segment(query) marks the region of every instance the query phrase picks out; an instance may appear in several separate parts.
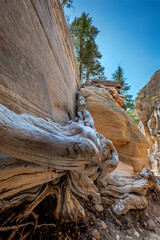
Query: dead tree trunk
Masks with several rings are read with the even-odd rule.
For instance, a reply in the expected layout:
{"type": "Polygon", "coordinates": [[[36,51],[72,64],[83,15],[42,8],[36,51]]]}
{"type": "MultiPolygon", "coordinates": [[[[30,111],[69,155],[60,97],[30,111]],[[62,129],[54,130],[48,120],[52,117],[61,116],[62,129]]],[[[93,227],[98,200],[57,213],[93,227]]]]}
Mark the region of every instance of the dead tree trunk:
{"type": "Polygon", "coordinates": [[[0,231],[14,230],[27,226],[24,222],[31,213],[36,219],[36,225],[38,220],[34,212],[35,207],[47,197],[50,195],[56,200],[53,214],[55,218],[64,221],[77,221],[81,219],[85,216],[85,211],[82,207],[76,196],[79,196],[87,200],[90,196],[94,204],[101,204],[105,201],[109,201],[113,207],[113,211],[117,214],[122,214],[132,208],[142,208],[147,205],[147,201],[145,197],[148,187],[153,187],[159,192],[159,183],[157,179],[153,177],[152,173],[145,171],[139,176],[139,180],[132,179],[115,179],[109,178],[109,174],[117,167],[118,161],[118,156],[112,142],[97,133],[94,127],[94,123],[90,114],[85,108],[85,101],[79,92],[77,95],[77,117],[74,122],[69,122],[64,128],[56,123],[26,114],[17,115],[5,107],[0,104],[0,209],[0,220],[3,221],[0,231]],[[16,212],[14,208],[23,204],[23,210],[16,212]],[[12,210],[10,216],[6,218],[5,211],[12,210]],[[16,226],[12,225],[16,220],[16,226]]]}

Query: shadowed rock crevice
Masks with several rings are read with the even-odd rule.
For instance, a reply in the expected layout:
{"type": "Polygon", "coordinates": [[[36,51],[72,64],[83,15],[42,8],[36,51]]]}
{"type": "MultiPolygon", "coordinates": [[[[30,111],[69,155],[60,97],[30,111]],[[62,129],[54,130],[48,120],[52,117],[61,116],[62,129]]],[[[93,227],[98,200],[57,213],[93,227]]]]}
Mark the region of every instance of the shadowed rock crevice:
{"type": "Polygon", "coordinates": [[[136,101],[136,106],[139,117],[143,126],[143,132],[145,135],[150,145],[150,147],[148,150],[148,156],[150,164],[151,169],[156,173],[154,174],[160,174],[160,69],[153,74],[153,75],[147,84],[142,88],[138,94],[136,101]]]}

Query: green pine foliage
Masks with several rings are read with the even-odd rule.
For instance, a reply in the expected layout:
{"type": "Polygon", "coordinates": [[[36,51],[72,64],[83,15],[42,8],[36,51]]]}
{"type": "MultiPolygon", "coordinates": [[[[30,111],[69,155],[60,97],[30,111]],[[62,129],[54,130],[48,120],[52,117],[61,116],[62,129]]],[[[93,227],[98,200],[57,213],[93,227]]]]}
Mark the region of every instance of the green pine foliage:
{"type": "Polygon", "coordinates": [[[132,109],[130,108],[134,107],[134,103],[133,96],[128,93],[129,89],[130,91],[131,86],[129,86],[126,82],[126,78],[124,77],[124,73],[123,68],[119,65],[117,70],[112,74],[112,80],[117,82],[121,82],[123,85],[121,90],[122,94],[125,98],[125,101],[124,102],[127,108],[127,110],[132,109]]]}
{"type": "Polygon", "coordinates": [[[66,6],[68,8],[72,7],[73,1],[74,0],[61,0],[61,3],[63,7],[66,6]]]}
{"type": "Polygon", "coordinates": [[[88,17],[90,16],[84,12],[83,12],[80,18],[75,18],[71,25],[69,26],[73,42],[74,51],[79,71],[79,75],[82,82],[86,81],[90,79],[98,77],[99,78],[106,78],[104,72],[104,68],[101,64],[99,60],[100,60],[102,56],[98,49],[98,47],[95,41],[96,38],[99,32],[99,31],[92,23],[92,18],[88,17]]]}
{"type": "Polygon", "coordinates": [[[131,87],[132,86],[129,86],[126,82],[126,78],[124,77],[124,73],[123,68],[119,65],[117,70],[112,74],[112,80],[117,82],[121,82],[123,85],[121,91],[122,94],[125,98],[124,102],[126,106],[127,110],[127,112],[132,119],[134,120],[137,125],[138,125],[140,120],[139,119],[137,115],[136,110],[135,104],[133,98],[133,96],[128,93],[131,87]]]}
{"type": "Polygon", "coordinates": [[[120,65],[119,65],[117,70],[112,74],[112,80],[116,82],[119,82],[124,83],[125,81],[124,72],[120,65]]]}

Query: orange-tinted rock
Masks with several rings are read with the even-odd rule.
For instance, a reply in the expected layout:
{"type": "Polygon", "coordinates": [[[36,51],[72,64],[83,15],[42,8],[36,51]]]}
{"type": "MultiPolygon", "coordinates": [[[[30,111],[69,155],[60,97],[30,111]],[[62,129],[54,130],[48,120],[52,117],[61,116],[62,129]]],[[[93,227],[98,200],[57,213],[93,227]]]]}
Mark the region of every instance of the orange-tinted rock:
{"type": "Polygon", "coordinates": [[[0,26],[1,30],[0,49],[0,103],[17,113],[25,112],[30,113],[39,117],[49,117],[62,124],[66,123],[75,113],[75,94],[79,83],[76,65],[72,48],[71,41],[66,24],[61,6],[59,0],[35,1],[8,1],[2,0],[0,10],[0,26]]]}
{"type": "Polygon", "coordinates": [[[100,234],[98,230],[96,229],[92,232],[92,236],[96,239],[100,239],[100,234]]]}
{"type": "Polygon", "coordinates": [[[132,166],[133,166],[134,170],[139,172],[143,167],[148,167],[147,158],[146,159],[148,145],[147,141],[144,135],[140,131],[137,126],[134,122],[123,109],[119,107],[113,102],[111,97],[104,97],[104,93],[100,94],[100,90],[95,87],[93,92],[93,86],[90,90],[90,87],[86,87],[81,89],[82,93],[86,100],[87,108],[90,112],[94,120],[96,130],[107,138],[111,140],[116,148],[120,160],[132,166]]]}
{"type": "Polygon", "coordinates": [[[124,96],[120,95],[120,90],[123,84],[119,82],[109,81],[104,81],[96,79],[94,80],[89,81],[84,84],[82,84],[82,87],[86,87],[87,86],[89,90],[94,92],[96,88],[96,93],[101,96],[102,96],[107,99],[112,101],[113,102],[118,106],[123,108],[126,109],[126,106],[124,104],[124,96]]]}
{"type": "Polygon", "coordinates": [[[107,226],[105,222],[103,220],[102,222],[101,220],[100,225],[103,230],[106,230],[107,228],[107,226]]]}
{"type": "Polygon", "coordinates": [[[117,176],[115,177],[119,176],[117,177],[126,176],[130,176],[134,175],[134,167],[128,163],[127,163],[120,161],[119,162],[117,168],[112,172],[110,176],[117,176]]]}

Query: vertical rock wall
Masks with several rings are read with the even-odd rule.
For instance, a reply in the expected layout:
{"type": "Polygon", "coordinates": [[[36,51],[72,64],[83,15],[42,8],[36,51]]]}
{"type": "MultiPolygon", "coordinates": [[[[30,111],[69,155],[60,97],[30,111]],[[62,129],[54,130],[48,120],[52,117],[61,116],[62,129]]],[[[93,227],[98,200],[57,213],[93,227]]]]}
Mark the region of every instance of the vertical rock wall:
{"type": "Polygon", "coordinates": [[[17,113],[25,112],[30,113],[39,117],[48,117],[53,118],[53,120],[62,124],[66,123],[69,119],[73,117],[75,113],[75,96],[79,83],[78,75],[70,38],[61,6],[59,0],[30,0],[24,1],[14,0],[10,1],[1,0],[0,15],[0,33],[1,31],[0,44],[0,103],[17,113]]]}
{"type": "Polygon", "coordinates": [[[156,174],[160,174],[160,69],[153,74],[153,75],[147,84],[142,88],[138,94],[136,101],[136,105],[137,111],[143,125],[144,132],[147,139],[150,144],[150,148],[148,151],[148,155],[150,162],[151,169],[155,171],[156,174]]]}

